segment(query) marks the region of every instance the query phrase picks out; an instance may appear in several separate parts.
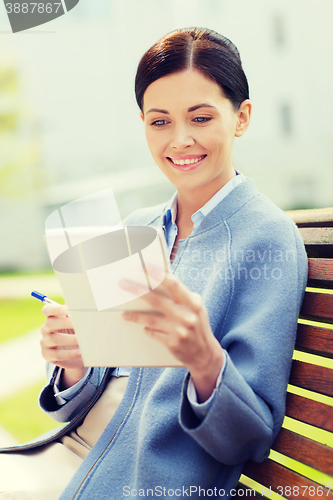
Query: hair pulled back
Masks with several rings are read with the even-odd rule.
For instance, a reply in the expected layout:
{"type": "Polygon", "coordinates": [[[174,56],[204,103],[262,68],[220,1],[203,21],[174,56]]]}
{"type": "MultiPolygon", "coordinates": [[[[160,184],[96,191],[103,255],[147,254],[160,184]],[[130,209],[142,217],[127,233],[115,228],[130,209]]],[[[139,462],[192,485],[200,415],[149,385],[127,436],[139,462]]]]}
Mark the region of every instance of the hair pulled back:
{"type": "Polygon", "coordinates": [[[148,86],[159,78],[191,68],[195,69],[218,84],[222,90],[225,97],[231,101],[235,110],[239,109],[240,105],[244,100],[249,98],[249,89],[247,79],[243,69],[239,53],[235,45],[227,38],[212,30],[201,28],[184,28],[169,33],[156,43],[143,55],[138,66],[135,82],[136,101],[143,112],[143,97],[148,86]]]}

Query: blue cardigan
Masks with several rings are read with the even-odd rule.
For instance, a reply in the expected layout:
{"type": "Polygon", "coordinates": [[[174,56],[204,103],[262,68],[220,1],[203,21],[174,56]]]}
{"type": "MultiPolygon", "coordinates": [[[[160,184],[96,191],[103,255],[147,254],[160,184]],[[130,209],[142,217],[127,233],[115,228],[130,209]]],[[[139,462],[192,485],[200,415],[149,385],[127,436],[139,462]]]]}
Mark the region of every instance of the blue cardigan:
{"type": "MultiPolygon", "coordinates": [[[[188,237],[173,263],[172,270],[190,290],[200,293],[208,310],[212,329],[226,354],[226,369],[212,405],[202,422],[195,416],[186,396],[189,375],[185,368],[133,368],[131,372],[125,394],[113,418],[61,496],[60,500],[80,499],[84,500],[119,499],[136,496],[196,498],[205,494],[214,498],[229,498],[230,491],[237,483],[246,460],[261,461],[268,456],[270,447],[280,428],[284,418],[286,390],[290,369],[298,317],[307,278],[307,258],[301,237],[294,223],[279,209],[256,189],[250,178],[238,186],[205,217],[195,234],[188,237]]],[[[40,404],[55,420],[72,422],[57,432],[57,437],[80,423],[107,383],[110,371],[104,368],[94,368],[86,383],[72,400],[60,407],[55,404],[52,386],[58,369],[53,370],[49,384],[41,393],[40,404]]],[[[165,212],[161,206],[136,211],[124,222],[128,225],[164,226],[165,212]]],[[[34,441],[34,446],[53,440],[53,432],[34,441]]]]}

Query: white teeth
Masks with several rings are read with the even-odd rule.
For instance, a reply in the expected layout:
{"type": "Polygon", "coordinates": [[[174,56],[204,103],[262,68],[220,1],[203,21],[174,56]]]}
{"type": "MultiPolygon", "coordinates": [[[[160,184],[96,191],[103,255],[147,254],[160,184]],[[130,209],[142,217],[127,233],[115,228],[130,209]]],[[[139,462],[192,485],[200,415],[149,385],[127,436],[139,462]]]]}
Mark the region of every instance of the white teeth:
{"type": "Polygon", "coordinates": [[[170,158],[173,163],[177,165],[186,165],[193,164],[198,162],[204,158],[204,156],[202,156],[202,157],[194,159],[178,160],[170,158]]]}

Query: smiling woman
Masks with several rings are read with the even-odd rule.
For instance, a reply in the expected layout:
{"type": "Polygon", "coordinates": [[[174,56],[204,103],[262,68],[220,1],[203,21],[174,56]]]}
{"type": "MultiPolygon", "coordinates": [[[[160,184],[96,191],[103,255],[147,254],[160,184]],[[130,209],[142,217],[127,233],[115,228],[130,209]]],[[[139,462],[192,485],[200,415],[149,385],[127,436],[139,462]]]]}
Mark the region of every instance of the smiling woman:
{"type": "MultiPolygon", "coordinates": [[[[248,459],[265,460],[283,421],[287,386],[298,318],[307,278],[307,257],[297,227],[282,212],[256,190],[253,181],[234,169],[232,162],[233,138],[242,136],[249,126],[252,108],[246,79],[237,49],[229,40],[210,30],[195,28],[178,30],[166,36],[146,52],[139,64],[135,88],[149,148],[157,165],[177,189],[169,203],[134,212],[123,223],[127,225],[146,225],[163,229],[172,265],[161,286],[142,297],[152,306],[152,311],[125,311],[124,319],[144,325],[146,334],[163,344],[184,368],[87,368],[83,365],[71,319],[60,306],[46,305],[43,309],[46,319],[42,329],[42,354],[48,362],[49,382],[42,392],[40,400],[42,408],[58,421],[71,421],[63,430],[42,437],[20,449],[6,449],[7,455],[0,455],[0,467],[5,479],[0,479],[0,489],[6,499],[19,498],[100,500],[106,498],[118,499],[128,496],[181,496],[229,498],[248,459]],[[62,333],[72,329],[73,335],[62,333]],[[272,260],[271,255],[283,256],[272,260]]],[[[122,280],[119,285],[137,294],[139,283],[122,280]]],[[[160,269],[152,268],[148,272],[160,281],[160,269]]]]}
{"type": "Polygon", "coordinates": [[[191,215],[200,208],[229,181],[236,175],[231,159],[234,137],[241,137],[250,124],[251,104],[248,99],[244,100],[236,112],[230,100],[225,97],[220,86],[197,70],[191,68],[160,78],[148,86],[144,95],[142,112],[141,116],[145,123],[146,139],[152,155],[156,163],[178,190],[178,204],[182,205],[185,200],[187,204],[191,203],[191,215]]]}

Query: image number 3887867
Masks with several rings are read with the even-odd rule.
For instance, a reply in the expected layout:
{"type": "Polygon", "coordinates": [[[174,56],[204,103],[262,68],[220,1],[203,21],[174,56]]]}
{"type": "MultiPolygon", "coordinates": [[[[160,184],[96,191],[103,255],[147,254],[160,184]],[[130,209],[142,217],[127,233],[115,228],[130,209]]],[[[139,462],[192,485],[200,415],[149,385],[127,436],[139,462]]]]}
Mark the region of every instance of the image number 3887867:
{"type": "Polygon", "coordinates": [[[49,22],[65,14],[74,8],[78,4],[80,0],[39,0],[36,2],[28,2],[23,0],[15,1],[4,0],[4,3],[9,20],[13,33],[23,31],[49,22]]]}

